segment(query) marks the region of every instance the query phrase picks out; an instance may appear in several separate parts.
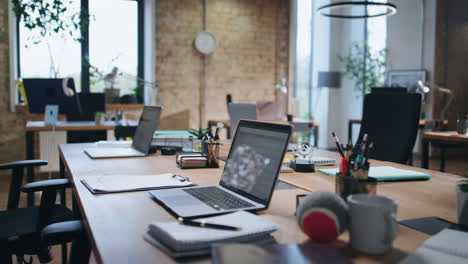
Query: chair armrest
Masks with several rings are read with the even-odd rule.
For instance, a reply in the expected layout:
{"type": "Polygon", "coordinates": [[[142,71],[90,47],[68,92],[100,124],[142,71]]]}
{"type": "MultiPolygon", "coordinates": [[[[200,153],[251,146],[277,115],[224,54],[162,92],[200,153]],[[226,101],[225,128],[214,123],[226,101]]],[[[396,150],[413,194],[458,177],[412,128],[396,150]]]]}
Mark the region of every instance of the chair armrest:
{"type": "Polygon", "coordinates": [[[26,184],[21,187],[21,191],[26,193],[30,193],[40,191],[54,191],[64,189],[72,186],[70,180],[66,179],[53,179],[55,180],[51,180],[39,181],[26,184]]]}
{"type": "Polygon", "coordinates": [[[79,237],[84,231],[82,223],[79,219],[75,221],[70,221],[57,223],[48,225],[42,230],[41,235],[42,240],[45,245],[51,246],[70,242],[79,237]]]}
{"type": "Polygon", "coordinates": [[[21,168],[33,167],[47,165],[48,163],[48,161],[44,160],[23,160],[19,161],[11,162],[8,163],[0,164],[0,170],[10,169],[21,168]]]}

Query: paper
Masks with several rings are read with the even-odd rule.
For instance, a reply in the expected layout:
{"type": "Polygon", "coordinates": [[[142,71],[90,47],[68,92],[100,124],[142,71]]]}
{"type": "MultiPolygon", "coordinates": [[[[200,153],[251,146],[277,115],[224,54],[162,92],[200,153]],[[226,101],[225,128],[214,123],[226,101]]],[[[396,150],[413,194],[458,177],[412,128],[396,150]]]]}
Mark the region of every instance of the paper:
{"type": "MultiPolygon", "coordinates": [[[[429,179],[430,179],[431,175],[424,173],[410,170],[406,170],[393,167],[389,166],[381,166],[377,167],[370,167],[369,173],[369,177],[377,178],[377,181],[384,181],[405,180],[429,179]]],[[[332,169],[320,169],[317,171],[327,175],[335,177],[337,172],[339,171],[337,167],[332,169]]]]}
{"type": "Polygon", "coordinates": [[[166,188],[183,187],[194,186],[188,179],[172,174],[161,174],[159,175],[147,175],[143,176],[131,175],[120,176],[116,175],[110,176],[101,176],[87,177],[81,180],[84,185],[94,193],[106,193],[130,191],[150,190],[166,188]]]}
{"type": "Polygon", "coordinates": [[[444,263],[459,264],[468,263],[468,233],[466,232],[458,231],[450,229],[444,229],[444,230],[426,240],[424,244],[411,255],[403,260],[400,264],[421,264],[444,263]]]}
{"type": "Polygon", "coordinates": [[[231,242],[243,242],[253,240],[258,237],[272,232],[278,228],[277,224],[270,220],[244,211],[238,211],[238,212],[212,217],[197,219],[197,221],[203,221],[210,223],[240,227],[241,231],[233,231],[207,228],[195,227],[181,224],[176,221],[166,222],[154,222],[149,225],[149,233],[156,239],[174,250],[179,251],[198,249],[209,247],[212,243],[231,242]]]}

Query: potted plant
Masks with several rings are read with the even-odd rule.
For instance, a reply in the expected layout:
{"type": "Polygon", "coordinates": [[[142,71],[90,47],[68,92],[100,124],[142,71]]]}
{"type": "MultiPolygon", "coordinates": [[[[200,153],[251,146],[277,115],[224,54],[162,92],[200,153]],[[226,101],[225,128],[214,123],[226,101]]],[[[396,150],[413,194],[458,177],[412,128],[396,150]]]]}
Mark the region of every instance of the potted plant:
{"type": "Polygon", "coordinates": [[[457,216],[458,224],[463,225],[468,227],[468,175],[465,175],[463,180],[462,180],[458,182],[457,191],[457,216]]]}
{"type": "Polygon", "coordinates": [[[200,128],[197,130],[195,129],[191,129],[187,131],[194,136],[195,136],[196,139],[193,141],[193,145],[192,147],[194,151],[203,151],[205,154],[203,143],[204,138],[207,136],[208,132],[208,128],[200,128]]]}
{"type": "Polygon", "coordinates": [[[364,95],[370,92],[372,87],[379,86],[383,84],[385,73],[385,68],[386,64],[385,60],[387,51],[384,49],[377,51],[372,51],[366,43],[361,47],[358,43],[354,43],[347,56],[338,55],[337,57],[339,61],[345,64],[346,72],[351,79],[354,79],[355,83],[354,89],[364,95]]]}

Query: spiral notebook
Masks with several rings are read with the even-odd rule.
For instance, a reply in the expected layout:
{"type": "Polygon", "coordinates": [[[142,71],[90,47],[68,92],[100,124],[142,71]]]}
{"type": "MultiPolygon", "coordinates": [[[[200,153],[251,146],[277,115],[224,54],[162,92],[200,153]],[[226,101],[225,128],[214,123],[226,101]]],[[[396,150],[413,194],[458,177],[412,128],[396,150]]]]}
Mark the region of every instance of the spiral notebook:
{"type": "MultiPolygon", "coordinates": [[[[406,170],[390,166],[379,166],[375,167],[370,167],[369,173],[369,177],[377,178],[377,181],[397,181],[418,180],[427,180],[431,178],[431,175],[421,172],[410,170],[406,170]]],[[[318,169],[317,171],[324,174],[335,177],[336,173],[338,172],[338,168],[334,168],[330,169],[318,169]]]]}
{"type": "Polygon", "coordinates": [[[172,250],[178,252],[208,249],[214,244],[230,242],[253,242],[276,230],[279,226],[269,219],[262,217],[243,211],[212,217],[197,219],[197,221],[203,221],[210,223],[240,227],[241,231],[234,231],[197,227],[180,224],[178,221],[162,222],[154,222],[149,225],[148,235],[149,235],[160,243],[172,250]]]}
{"type": "Polygon", "coordinates": [[[401,262],[401,264],[425,264],[440,263],[463,264],[468,263],[468,233],[449,229],[444,229],[444,230],[426,240],[423,245],[412,254],[401,262]]]}
{"type": "Polygon", "coordinates": [[[97,176],[87,177],[80,181],[94,194],[98,194],[122,192],[126,192],[150,190],[194,186],[188,178],[173,174],[160,174],[158,175],[127,175],[97,176]]]}

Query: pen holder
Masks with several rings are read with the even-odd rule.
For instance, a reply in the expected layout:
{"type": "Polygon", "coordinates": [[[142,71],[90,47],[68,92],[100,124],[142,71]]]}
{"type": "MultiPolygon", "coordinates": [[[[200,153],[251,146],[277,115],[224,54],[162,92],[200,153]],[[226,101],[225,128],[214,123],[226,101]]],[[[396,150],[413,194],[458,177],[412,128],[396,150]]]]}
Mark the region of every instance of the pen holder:
{"type": "Polygon", "coordinates": [[[366,179],[357,179],[352,176],[345,176],[341,173],[337,173],[335,180],[335,192],[340,195],[345,201],[349,195],[354,194],[362,193],[371,194],[376,194],[377,182],[375,178],[369,177],[366,179]]]}
{"type": "Polygon", "coordinates": [[[207,167],[212,168],[218,168],[219,166],[219,153],[220,143],[216,142],[215,143],[205,142],[205,145],[207,149],[207,167]]]}

